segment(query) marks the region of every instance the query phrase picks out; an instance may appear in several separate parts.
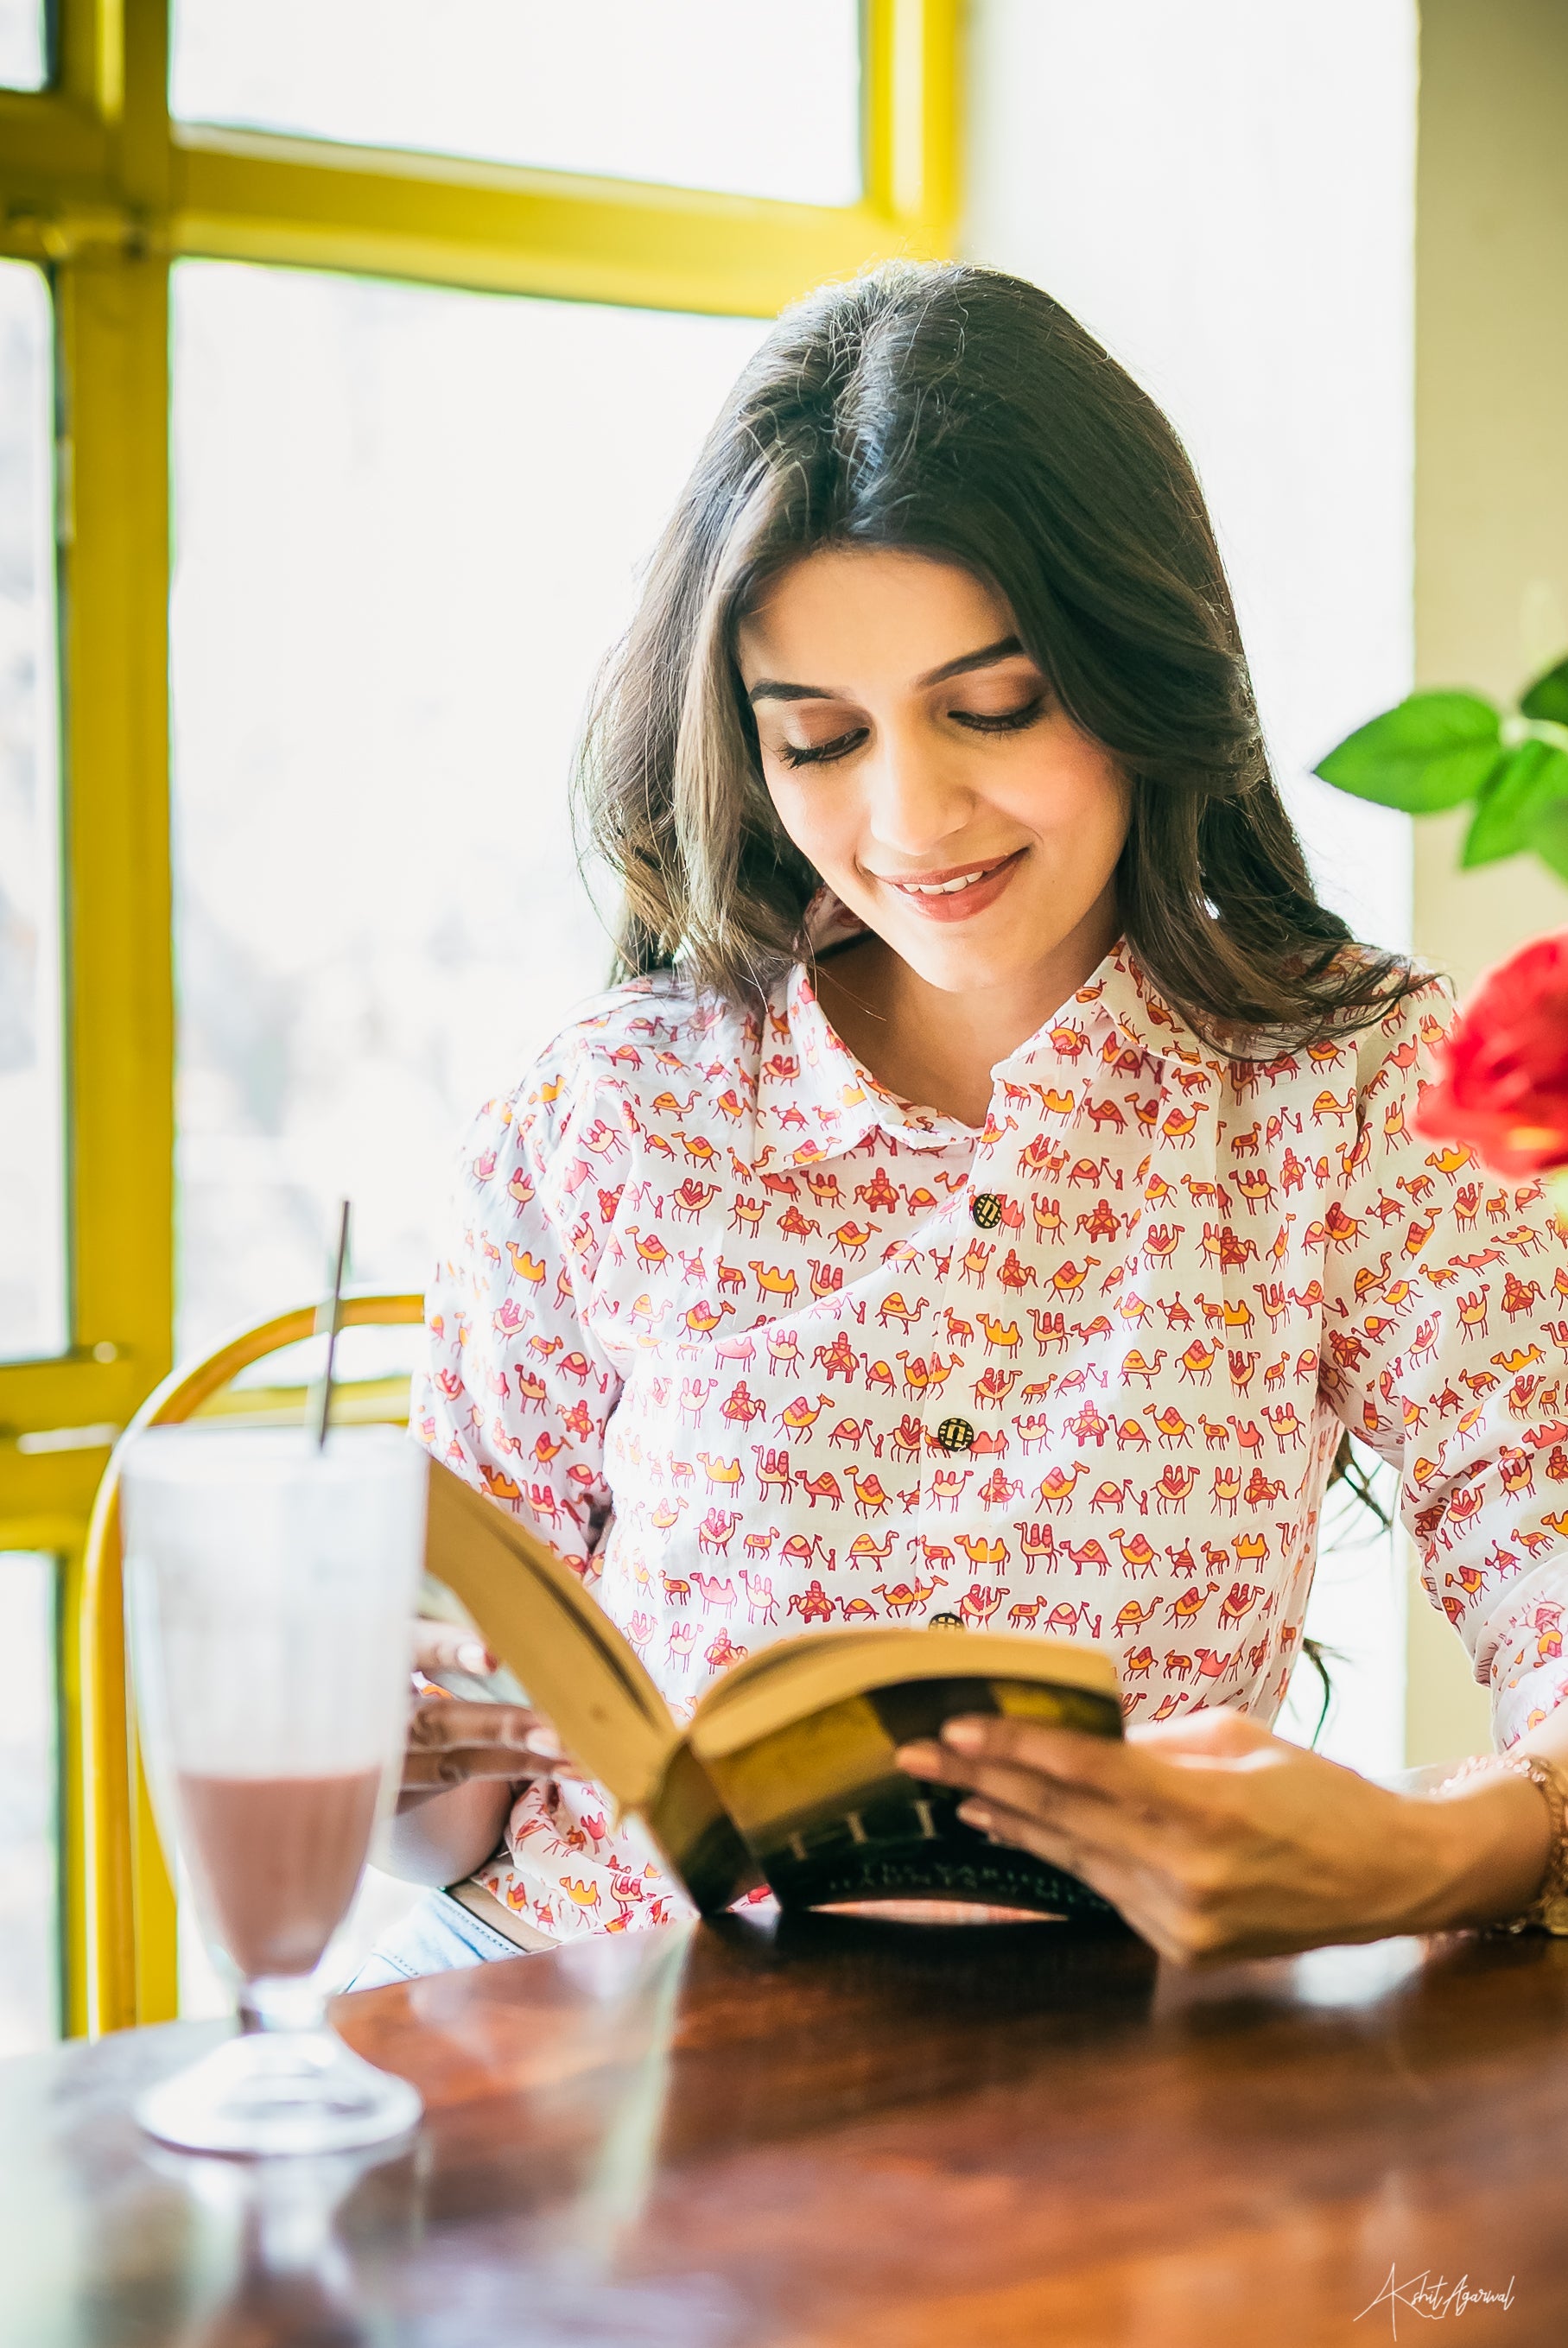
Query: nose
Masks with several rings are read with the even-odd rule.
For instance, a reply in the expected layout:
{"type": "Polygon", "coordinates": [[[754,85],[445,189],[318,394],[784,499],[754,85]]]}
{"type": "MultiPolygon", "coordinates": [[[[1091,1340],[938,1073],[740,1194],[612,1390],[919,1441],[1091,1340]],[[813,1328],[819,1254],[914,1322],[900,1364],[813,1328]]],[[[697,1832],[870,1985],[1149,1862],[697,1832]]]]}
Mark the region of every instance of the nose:
{"type": "Polygon", "coordinates": [[[972,820],[975,794],[953,770],[951,749],[922,728],[891,726],[882,730],[877,752],[865,773],[869,835],[878,850],[893,858],[912,864],[934,861],[938,852],[959,837],[972,820]]]}

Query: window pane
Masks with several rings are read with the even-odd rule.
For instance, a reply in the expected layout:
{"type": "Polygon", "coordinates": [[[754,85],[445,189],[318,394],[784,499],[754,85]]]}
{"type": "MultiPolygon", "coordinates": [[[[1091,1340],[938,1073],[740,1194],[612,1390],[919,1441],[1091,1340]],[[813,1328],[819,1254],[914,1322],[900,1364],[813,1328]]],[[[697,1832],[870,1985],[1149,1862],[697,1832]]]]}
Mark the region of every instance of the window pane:
{"type": "Polygon", "coordinates": [[[179,118],[771,197],[817,204],[853,203],[861,192],[859,0],[175,0],[170,103],[179,118]]]}
{"type": "Polygon", "coordinates": [[[758,324],[418,289],[318,274],[191,261],[176,267],[174,286],[176,544],[172,647],[180,1046],[181,1339],[188,1346],[319,1289],[333,1200],[353,1196],[359,1278],[423,1288],[440,1231],[459,1126],[604,978],[609,947],[574,872],[564,792],[573,743],[593,671],[630,611],[636,573],[725,391],[764,329],[758,324]]]}
{"type": "Polygon", "coordinates": [[[51,310],[41,273],[26,263],[0,261],[0,1359],[58,1353],[66,1341],[59,970],[58,796],[56,715],[51,310]]]}
{"type": "Polygon", "coordinates": [[[58,2034],[58,1938],[56,1708],[56,1575],[52,1558],[29,1553],[0,1552],[0,1637],[5,1657],[5,1704],[0,1710],[0,2057],[35,2050],[58,2034]]]}
{"type": "Polygon", "coordinates": [[[41,89],[47,78],[47,51],[44,11],[39,0],[0,0],[0,87],[24,90],[41,89]]]}

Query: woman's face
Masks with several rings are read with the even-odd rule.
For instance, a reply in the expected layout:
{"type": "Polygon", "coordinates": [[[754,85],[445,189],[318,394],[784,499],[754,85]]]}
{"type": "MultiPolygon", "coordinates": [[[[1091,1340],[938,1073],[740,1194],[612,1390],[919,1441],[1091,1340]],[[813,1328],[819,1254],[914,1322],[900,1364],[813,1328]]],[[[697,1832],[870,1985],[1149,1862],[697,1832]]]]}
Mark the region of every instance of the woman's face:
{"type": "Polygon", "coordinates": [[[1113,875],[1130,821],[1130,788],[1110,755],[1078,729],[1055,703],[1044,675],[1018,645],[1010,612],[993,591],[958,565],[899,551],[819,550],[784,572],[738,632],[739,665],[758,725],[765,780],[785,830],[841,900],[927,983],[948,993],[1016,985],[1081,947],[1091,971],[1118,934],[1113,875]]]}

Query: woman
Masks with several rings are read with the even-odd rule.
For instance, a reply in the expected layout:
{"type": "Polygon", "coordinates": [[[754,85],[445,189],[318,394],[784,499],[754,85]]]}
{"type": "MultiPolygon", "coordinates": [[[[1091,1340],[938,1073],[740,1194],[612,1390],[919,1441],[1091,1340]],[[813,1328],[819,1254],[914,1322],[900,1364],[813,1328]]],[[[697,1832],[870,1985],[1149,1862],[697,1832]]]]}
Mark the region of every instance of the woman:
{"type": "MultiPolygon", "coordinates": [[[[1480,1772],[1438,1800],[1396,1795],[1270,1735],[1299,1647],[1326,1476],[1346,1427],[1396,1466],[1429,1591],[1469,1645],[1505,1746],[1568,1756],[1554,1476],[1568,1469],[1541,1271],[1563,1253],[1536,1185],[1496,1195],[1466,1155],[1413,1136],[1416,1093],[1449,1009],[1435,980],[1362,946],[1320,904],[1268,769],[1229,592],[1197,483],[1168,424],[1103,350],[1037,289],[972,268],[902,266],[816,295],[783,319],[742,379],[672,520],[589,727],[583,788],[589,837],[625,885],[619,985],[479,1119],[450,1254],[436,1283],[417,1432],[451,1467],[530,1514],[635,1643],[677,1713],[735,1656],[787,1631],[934,1613],[1097,1641],[1119,1658],[1131,1730],[1123,1748],[1019,1723],[959,1722],[905,1766],[966,1788],[972,1823],[1075,1869],[1166,1954],[1188,1960],[1516,1917],[1563,1864],[1557,1779],[1480,1772]]],[[[681,1908],[653,1857],[525,1714],[434,1698],[418,1710],[397,1861],[486,1920],[403,1967],[655,1921],[681,1908]]]]}

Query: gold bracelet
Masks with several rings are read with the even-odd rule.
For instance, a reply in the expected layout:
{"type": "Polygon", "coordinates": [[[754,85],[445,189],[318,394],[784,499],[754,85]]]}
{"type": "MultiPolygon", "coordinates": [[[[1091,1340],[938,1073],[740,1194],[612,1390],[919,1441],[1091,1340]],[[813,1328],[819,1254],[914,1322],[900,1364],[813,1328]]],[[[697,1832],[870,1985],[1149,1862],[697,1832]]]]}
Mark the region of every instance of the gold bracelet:
{"type": "Polygon", "coordinates": [[[1517,1915],[1484,1927],[1490,1932],[1517,1934],[1529,1930],[1542,1930],[1557,1936],[1568,1936],[1568,1778],[1559,1766],[1535,1755],[1492,1755],[1467,1758],[1435,1791],[1440,1797],[1459,1784],[1479,1775],[1513,1774],[1526,1777],[1539,1787],[1547,1803],[1550,1818],[1549,1855],[1540,1889],[1533,1900],[1517,1915]]]}

